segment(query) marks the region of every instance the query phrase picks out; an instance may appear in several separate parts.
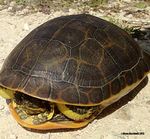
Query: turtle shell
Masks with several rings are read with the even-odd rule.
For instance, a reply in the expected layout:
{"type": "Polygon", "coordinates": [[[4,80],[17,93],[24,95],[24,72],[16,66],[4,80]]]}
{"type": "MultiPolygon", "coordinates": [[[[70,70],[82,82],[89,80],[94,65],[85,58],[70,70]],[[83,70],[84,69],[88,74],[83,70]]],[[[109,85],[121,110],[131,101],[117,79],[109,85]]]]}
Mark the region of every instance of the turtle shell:
{"type": "Polygon", "coordinates": [[[98,104],[105,100],[110,98],[114,95],[118,94],[121,90],[143,78],[145,74],[149,69],[145,56],[135,41],[124,31],[115,25],[104,20],[87,14],[81,14],[79,15],[63,16],[49,21],[39,26],[26,36],[15,48],[10,54],[5,61],[2,69],[0,73],[0,84],[5,87],[14,90],[45,100],[60,103],[83,105],[91,105],[98,104]]]}

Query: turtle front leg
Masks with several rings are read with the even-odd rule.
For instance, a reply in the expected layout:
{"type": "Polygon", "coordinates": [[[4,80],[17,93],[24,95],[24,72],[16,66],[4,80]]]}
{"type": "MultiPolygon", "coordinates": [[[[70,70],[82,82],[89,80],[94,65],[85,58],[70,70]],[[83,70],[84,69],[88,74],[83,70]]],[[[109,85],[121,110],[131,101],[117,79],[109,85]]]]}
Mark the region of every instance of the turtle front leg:
{"type": "Polygon", "coordinates": [[[56,104],[58,109],[59,109],[59,111],[65,115],[67,117],[75,121],[83,121],[87,119],[91,119],[90,118],[95,112],[99,111],[99,107],[97,106],[93,107],[95,106],[88,107],[76,106],[67,105],[63,104],[56,104]]]}

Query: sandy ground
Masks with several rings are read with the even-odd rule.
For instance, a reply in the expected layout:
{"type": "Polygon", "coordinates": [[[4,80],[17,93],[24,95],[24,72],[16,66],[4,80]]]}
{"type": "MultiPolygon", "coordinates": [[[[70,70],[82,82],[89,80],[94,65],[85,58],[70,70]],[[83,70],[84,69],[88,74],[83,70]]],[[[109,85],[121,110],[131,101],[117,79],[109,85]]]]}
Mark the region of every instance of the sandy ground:
{"type": "MultiPolygon", "coordinates": [[[[82,129],[73,131],[69,131],[65,132],[65,130],[61,132],[57,132],[39,133],[31,132],[26,130],[17,124],[10,114],[7,106],[4,99],[0,98],[0,138],[3,139],[38,139],[82,139],[84,138],[89,139],[93,138],[94,139],[142,139],[142,138],[146,139],[150,139],[150,81],[147,86],[129,103],[111,114],[101,119],[94,121],[86,127],[82,129]],[[121,132],[144,132],[144,135],[122,135],[121,132]]],[[[0,12],[0,69],[6,57],[19,41],[27,35],[31,30],[35,28],[40,24],[54,17],[56,17],[67,13],[57,12],[56,11],[55,15],[47,15],[40,13],[30,14],[25,16],[21,15],[15,15],[17,14],[12,15],[4,10],[0,12]]],[[[77,12],[72,11],[72,14],[77,12]]]]}

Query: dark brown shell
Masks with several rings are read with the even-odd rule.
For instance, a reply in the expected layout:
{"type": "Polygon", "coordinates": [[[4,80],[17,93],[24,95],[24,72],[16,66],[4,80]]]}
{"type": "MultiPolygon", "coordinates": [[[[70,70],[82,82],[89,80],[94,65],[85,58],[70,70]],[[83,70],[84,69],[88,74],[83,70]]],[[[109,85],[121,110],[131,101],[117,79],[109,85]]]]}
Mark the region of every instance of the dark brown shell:
{"type": "Polygon", "coordinates": [[[82,14],[80,15],[76,15],[60,17],[49,21],[43,24],[34,30],[22,40],[6,59],[0,74],[0,84],[8,88],[26,93],[26,94],[51,101],[81,105],[90,104],[97,104],[106,99],[118,93],[128,85],[132,84],[138,80],[143,78],[145,72],[149,71],[149,67],[147,65],[142,52],[139,47],[131,37],[124,31],[118,27],[102,19],[89,15],[82,14]]]}

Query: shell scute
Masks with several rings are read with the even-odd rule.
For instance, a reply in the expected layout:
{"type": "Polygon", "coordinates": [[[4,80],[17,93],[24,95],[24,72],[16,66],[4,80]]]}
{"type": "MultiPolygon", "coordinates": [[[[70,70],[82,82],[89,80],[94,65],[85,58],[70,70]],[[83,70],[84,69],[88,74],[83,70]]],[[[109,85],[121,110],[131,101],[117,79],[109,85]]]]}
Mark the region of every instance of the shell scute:
{"type": "Polygon", "coordinates": [[[10,54],[6,60],[0,74],[0,84],[3,86],[43,99],[60,103],[74,104],[78,105],[87,104],[97,104],[105,100],[110,98],[114,95],[119,93],[125,87],[132,84],[138,80],[143,78],[145,72],[149,71],[148,59],[145,58],[141,50],[135,41],[124,31],[111,23],[93,16],[84,14],[79,15],[75,15],[60,17],[49,21],[41,25],[35,29],[24,38],[10,54]]]}

